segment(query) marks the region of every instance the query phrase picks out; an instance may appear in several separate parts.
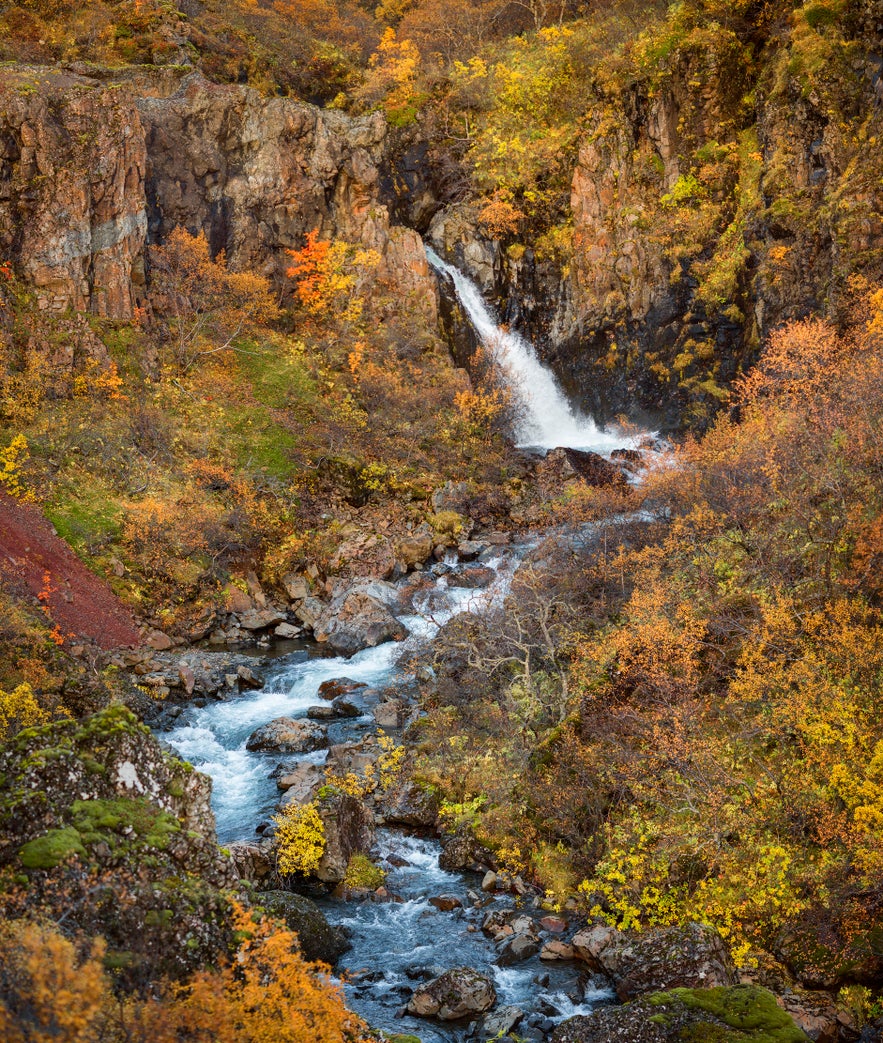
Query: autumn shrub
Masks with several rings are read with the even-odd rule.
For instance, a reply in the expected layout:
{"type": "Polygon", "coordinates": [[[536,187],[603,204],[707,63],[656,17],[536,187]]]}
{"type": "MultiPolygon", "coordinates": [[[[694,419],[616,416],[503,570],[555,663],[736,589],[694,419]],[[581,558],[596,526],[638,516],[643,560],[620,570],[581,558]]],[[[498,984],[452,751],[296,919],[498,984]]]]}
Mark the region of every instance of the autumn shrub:
{"type": "Polygon", "coordinates": [[[8,1043],[92,1043],[101,1037],[107,1013],[111,1006],[110,989],[103,965],[105,946],[101,940],[75,942],[65,937],[55,928],[28,920],[0,921],[0,1033],[8,1043]]]}
{"type": "Polygon", "coordinates": [[[288,804],[273,819],[276,828],[274,836],[277,866],[282,874],[302,873],[307,875],[319,867],[326,845],[325,829],[316,801],[304,805],[288,804]]]}

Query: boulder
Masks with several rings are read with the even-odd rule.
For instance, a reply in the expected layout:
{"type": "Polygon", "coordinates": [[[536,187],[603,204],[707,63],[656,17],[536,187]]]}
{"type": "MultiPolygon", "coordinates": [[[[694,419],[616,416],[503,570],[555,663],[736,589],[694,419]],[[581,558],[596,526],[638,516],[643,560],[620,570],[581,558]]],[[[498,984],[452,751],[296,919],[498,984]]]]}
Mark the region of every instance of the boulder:
{"type": "Polygon", "coordinates": [[[322,616],[326,609],[326,605],[320,599],[310,596],[301,601],[293,611],[297,619],[306,627],[314,629],[318,621],[322,616]]]}
{"type": "Polygon", "coordinates": [[[562,960],[574,960],[576,955],[572,945],[557,939],[552,939],[544,944],[539,954],[541,960],[552,962],[562,960]]]}
{"type": "Polygon", "coordinates": [[[340,655],[351,655],[368,647],[372,647],[389,640],[403,640],[407,635],[407,630],[392,614],[387,606],[367,591],[364,584],[356,584],[339,595],[327,606],[313,625],[314,637],[321,643],[327,643],[340,655]]]}
{"type": "Polygon", "coordinates": [[[337,698],[367,687],[363,682],[354,681],[348,678],[337,678],[328,680],[320,684],[318,691],[319,697],[325,700],[332,701],[337,698]]]}
{"type": "Polygon", "coordinates": [[[274,635],[279,638],[288,640],[296,638],[302,634],[302,629],[287,622],[282,622],[274,630],[274,635]]]}
{"type": "Polygon", "coordinates": [[[343,881],[351,857],[356,854],[368,855],[375,842],[375,827],[373,814],[362,801],[347,794],[336,793],[323,799],[319,804],[319,813],[324,828],[326,845],[319,865],[314,874],[316,878],[326,884],[335,885],[343,881]]]}
{"type": "Polygon", "coordinates": [[[342,929],[329,924],[323,912],[308,898],[285,891],[274,890],[261,892],[256,896],[258,901],[270,915],[283,920],[289,928],[297,934],[302,953],[310,961],[318,960],[333,966],[337,959],[352,947],[342,929]]]}
{"type": "Polygon", "coordinates": [[[291,601],[301,601],[310,596],[310,587],[308,579],[304,576],[293,573],[288,573],[283,577],[282,582],[284,588],[291,601]]]}
{"type": "Polygon", "coordinates": [[[429,904],[439,910],[444,912],[451,911],[458,908],[462,908],[462,902],[458,896],[450,894],[444,894],[429,899],[429,904]]]}
{"type": "Polygon", "coordinates": [[[245,630],[256,631],[273,627],[286,621],[285,613],[272,608],[256,609],[241,613],[238,617],[240,626],[245,630]]]}
{"type": "Polygon", "coordinates": [[[468,568],[450,573],[447,578],[448,586],[472,589],[482,589],[488,587],[496,577],[495,570],[481,566],[472,566],[468,568]]]}
{"type": "Polygon", "coordinates": [[[385,799],[382,810],[386,823],[428,829],[434,827],[438,817],[439,801],[436,795],[422,786],[412,782],[407,782],[395,788],[385,799]]]}
{"type": "Polygon", "coordinates": [[[442,1020],[454,1020],[475,1016],[489,1011],[496,1002],[496,993],[491,979],[469,967],[461,967],[447,971],[438,977],[418,987],[412,996],[407,1007],[408,1013],[421,1017],[436,1017],[442,1020]]]}
{"type": "Polygon", "coordinates": [[[439,858],[439,867],[449,872],[466,871],[485,872],[492,859],[491,853],[468,834],[457,834],[442,842],[444,846],[439,858]]]}
{"type": "Polygon", "coordinates": [[[459,543],[457,547],[457,554],[460,561],[469,562],[476,560],[483,552],[486,548],[486,545],[478,541],[464,540],[459,543]]]}
{"type": "Polygon", "coordinates": [[[408,705],[401,699],[393,698],[379,703],[373,710],[373,716],[378,727],[384,729],[399,730],[404,726],[408,713],[408,705]]]}
{"type": "Polygon", "coordinates": [[[525,1014],[518,1006],[509,1005],[500,1008],[484,1019],[482,1026],[482,1037],[488,1039],[501,1039],[511,1032],[519,1023],[525,1014]]]}
{"type": "Polygon", "coordinates": [[[246,749],[250,751],[268,751],[280,753],[302,753],[324,748],[328,746],[327,733],[323,727],[311,721],[305,720],[296,720],[289,717],[281,717],[273,720],[255,730],[246,741],[246,749]]]}
{"type": "Polygon", "coordinates": [[[333,705],[327,704],[309,706],[306,713],[307,718],[311,720],[331,720],[336,719],[338,715],[333,705]]]}
{"type": "Polygon", "coordinates": [[[433,537],[430,528],[424,525],[414,533],[403,538],[396,543],[395,551],[396,559],[409,569],[417,565],[421,565],[431,556],[433,548],[433,537]]]}
{"type": "Polygon", "coordinates": [[[524,961],[539,953],[541,946],[539,938],[533,933],[523,932],[512,935],[502,946],[496,962],[501,966],[510,966],[524,961]]]}
{"type": "Polygon", "coordinates": [[[548,488],[562,485],[568,481],[581,480],[591,486],[604,487],[626,487],[627,482],[620,467],[596,453],[566,448],[556,448],[549,453],[537,467],[537,477],[541,485],[548,488]]]}
{"type": "Polygon", "coordinates": [[[275,876],[275,857],[271,841],[240,841],[227,845],[235,868],[240,879],[256,885],[265,884],[275,876]]]}
{"type": "Polygon", "coordinates": [[[324,783],[325,777],[323,769],[318,765],[308,762],[295,765],[290,771],[277,778],[277,788],[285,793],[281,803],[283,806],[291,803],[304,804],[310,802],[324,783]]]}
{"type": "Polygon", "coordinates": [[[806,1043],[808,1038],[779,1006],[771,992],[752,986],[738,986],[707,989],[680,989],[652,994],[621,1006],[604,1007],[588,1015],[580,1015],[563,1021],[551,1034],[551,1043],[681,1043],[685,1040],[706,1043],[806,1043]]]}
{"type": "Polygon", "coordinates": [[[361,716],[361,710],[354,703],[344,696],[338,696],[332,702],[331,706],[337,716],[343,718],[355,718],[361,716]]]}
{"type": "Polygon", "coordinates": [[[660,989],[682,987],[690,988],[734,985],[738,978],[727,948],[718,932],[712,927],[695,922],[682,927],[665,927],[639,934],[629,934],[604,925],[595,925],[576,933],[572,942],[576,954],[592,968],[603,972],[614,981],[618,998],[623,1001],[660,989]]]}
{"type": "Polygon", "coordinates": [[[262,689],[264,682],[250,667],[243,665],[239,665],[236,670],[236,675],[241,687],[251,689],[262,689]]]}

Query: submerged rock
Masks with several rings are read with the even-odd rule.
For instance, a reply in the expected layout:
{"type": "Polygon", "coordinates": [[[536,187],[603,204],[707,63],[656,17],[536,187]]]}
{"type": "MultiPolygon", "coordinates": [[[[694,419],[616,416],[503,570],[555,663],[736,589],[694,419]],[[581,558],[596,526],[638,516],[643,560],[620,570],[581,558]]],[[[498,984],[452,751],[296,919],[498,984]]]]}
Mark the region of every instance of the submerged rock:
{"type": "Polygon", "coordinates": [[[496,993],[491,979],[471,968],[463,967],[450,970],[416,989],[407,1007],[408,1012],[419,1017],[436,1017],[442,1020],[455,1020],[485,1013],[492,1008],[496,1001],[496,993]]]}
{"type": "Polygon", "coordinates": [[[618,1007],[608,1007],[563,1021],[551,1035],[552,1043],[680,1043],[686,1039],[700,1043],[806,1043],[810,1039],[779,1006],[771,993],[757,987],[741,985],[708,989],[678,989],[652,994],[618,1007]]]}

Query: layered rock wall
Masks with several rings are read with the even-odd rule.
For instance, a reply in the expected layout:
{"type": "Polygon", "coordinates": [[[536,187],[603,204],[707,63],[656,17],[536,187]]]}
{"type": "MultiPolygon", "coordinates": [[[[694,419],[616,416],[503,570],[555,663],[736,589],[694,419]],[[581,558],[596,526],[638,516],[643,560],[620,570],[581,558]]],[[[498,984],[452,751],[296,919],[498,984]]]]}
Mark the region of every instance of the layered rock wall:
{"type": "Polygon", "coordinates": [[[212,84],[198,74],[150,83],[108,83],[70,73],[40,69],[4,71],[0,112],[0,250],[34,287],[43,308],[57,313],[69,308],[127,319],[145,295],[146,244],[162,240],[177,224],[206,235],[214,252],[224,251],[230,266],[278,276],[285,272],[288,249],[301,246],[308,230],[358,243],[381,254],[380,274],[432,322],[436,315],[435,289],[418,233],[391,224],[387,208],[380,201],[380,174],[387,129],[380,113],[354,119],[285,98],[265,98],[249,87],[212,84]]]}

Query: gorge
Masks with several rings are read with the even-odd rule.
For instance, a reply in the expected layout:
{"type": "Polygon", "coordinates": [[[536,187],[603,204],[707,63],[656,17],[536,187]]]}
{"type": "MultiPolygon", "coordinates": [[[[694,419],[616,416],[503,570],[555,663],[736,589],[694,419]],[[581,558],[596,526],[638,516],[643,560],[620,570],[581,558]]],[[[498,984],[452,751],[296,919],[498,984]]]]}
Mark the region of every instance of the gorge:
{"type": "Polygon", "coordinates": [[[877,0],[449,0],[71,0],[22,0],[0,7],[0,1035],[12,1043],[426,1043],[499,1039],[560,1043],[871,1043],[883,1034],[883,587],[883,151],[883,12],[877,0]]]}

